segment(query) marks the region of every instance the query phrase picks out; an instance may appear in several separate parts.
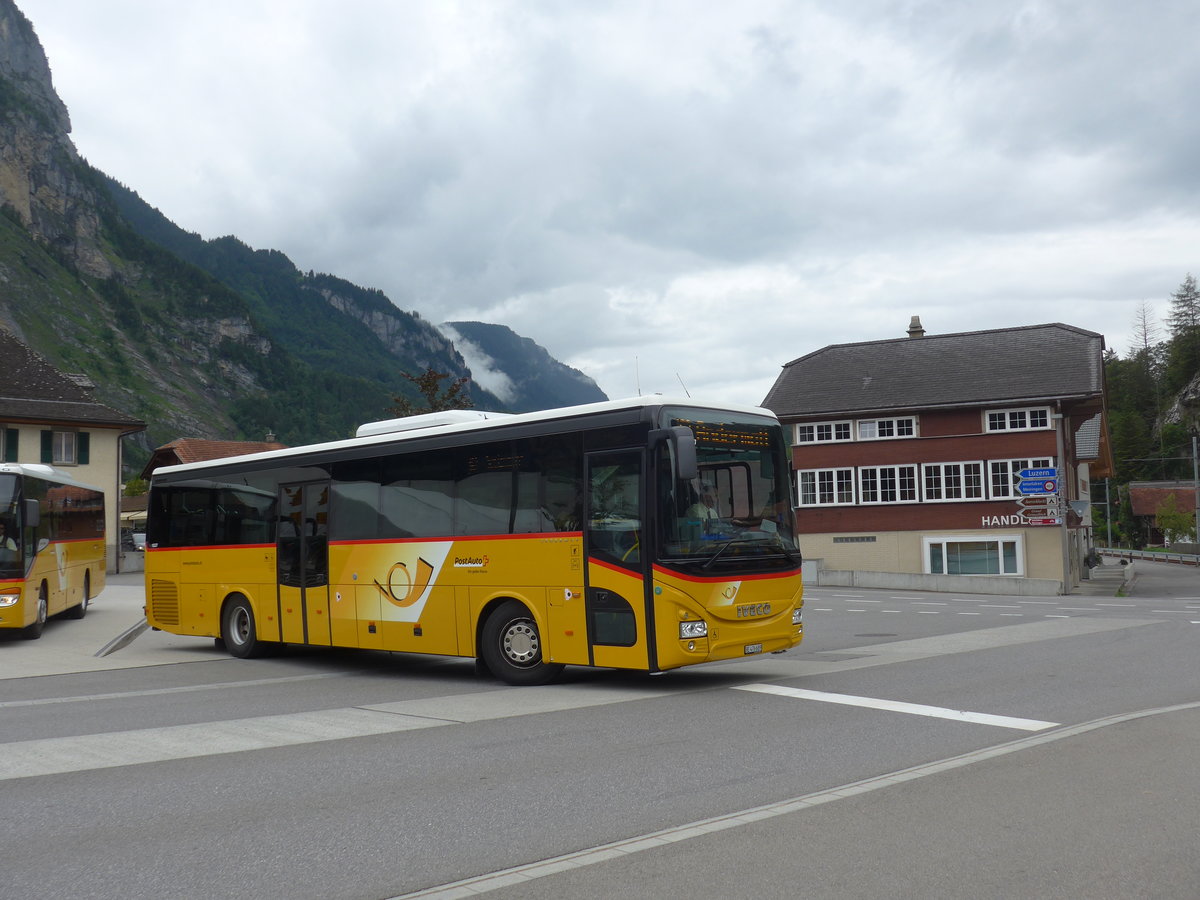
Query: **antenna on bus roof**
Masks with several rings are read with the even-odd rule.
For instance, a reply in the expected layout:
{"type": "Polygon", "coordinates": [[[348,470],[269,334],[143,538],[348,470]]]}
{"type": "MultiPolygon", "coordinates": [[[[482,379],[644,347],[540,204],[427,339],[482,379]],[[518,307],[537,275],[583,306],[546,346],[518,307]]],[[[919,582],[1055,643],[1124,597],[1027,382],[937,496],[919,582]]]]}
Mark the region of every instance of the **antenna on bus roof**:
{"type": "Polygon", "coordinates": [[[635,382],[637,390],[637,396],[641,396],[642,392],[640,386],[640,372],[638,362],[638,358],[635,354],[635,382]]]}
{"type": "Polygon", "coordinates": [[[676,375],[683,389],[686,396],[690,399],[691,395],[678,372],[677,371],[676,375]]]}

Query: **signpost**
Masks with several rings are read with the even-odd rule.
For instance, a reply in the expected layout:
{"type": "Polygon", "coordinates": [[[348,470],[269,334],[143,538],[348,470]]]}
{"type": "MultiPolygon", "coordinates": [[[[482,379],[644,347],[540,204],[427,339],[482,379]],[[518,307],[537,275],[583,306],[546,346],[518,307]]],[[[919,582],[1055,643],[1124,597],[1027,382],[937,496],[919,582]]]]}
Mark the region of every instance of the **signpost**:
{"type": "Polygon", "coordinates": [[[1062,525],[1063,507],[1058,494],[1058,475],[1057,468],[1051,467],[1021,469],[1018,474],[1017,491],[1021,495],[1016,501],[1020,508],[1020,518],[1026,524],[1032,526],[1045,526],[1062,525]]]}

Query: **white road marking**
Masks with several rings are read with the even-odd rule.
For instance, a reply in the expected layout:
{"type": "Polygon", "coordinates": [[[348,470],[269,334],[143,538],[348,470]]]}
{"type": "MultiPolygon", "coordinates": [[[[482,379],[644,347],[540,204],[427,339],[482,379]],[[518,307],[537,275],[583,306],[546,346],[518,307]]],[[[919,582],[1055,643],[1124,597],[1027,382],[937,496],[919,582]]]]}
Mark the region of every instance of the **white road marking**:
{"type": "MultiPolygon", "coordinates": [[[[466,694],[300,713],[134,730],[0,743],[0,780],[39,776],[345,739],[454,724],[568,710],[680,694],[677,687],[665,690],[610,688],[595,684],[580,688],[552,686],[484,690],[466,694]]],[[[1162,624],[1162,619],[1111,619],[1062,616],[1059,621],[1038,621],[829,651],[842,659],[768,657],[709,668],[727,675],[742,666],[748,680],[823,675],[1032,642],[1162,624]]],[[[242,684],[267,683],[346,674],[330,673],[318,676],[287,676],[242,684]]],[[[236,685],[203,685],[202,689],[236,685]]],[[[27,701],[10,701],[10,705],[25,705],[27,701]]]]}
{"type": "Polygon", "coordinates": [[[752,684],[734,687],[735,689],[800,699],[905,713],[971,723],[1011,728],[1028,731],[1038,731],[1058,726],[1060,723],[963,711],[897,701],[830,693],[768,684],[752,684]]]}
{"type": "Polygon", "coordinates": [[[133,698],[167,694],[229,689],[340,677],[353,674],[349,672],[326,673],[247,680],[235,682],[218,682],[168,688],[149,689],[134,691],[7,701],[0,701],[0,708],[24,707],[66,703],[133,698]]]}
{"type": "Polygon", "coordinates": [[[663,696],[672,691],[590,687],[583,691],[544,686],[483,691],[468,694],[290,714],[5,743],[0,745],[0,780],[64,773],[338,740],[456,724],[567,710],[663,696]]]}

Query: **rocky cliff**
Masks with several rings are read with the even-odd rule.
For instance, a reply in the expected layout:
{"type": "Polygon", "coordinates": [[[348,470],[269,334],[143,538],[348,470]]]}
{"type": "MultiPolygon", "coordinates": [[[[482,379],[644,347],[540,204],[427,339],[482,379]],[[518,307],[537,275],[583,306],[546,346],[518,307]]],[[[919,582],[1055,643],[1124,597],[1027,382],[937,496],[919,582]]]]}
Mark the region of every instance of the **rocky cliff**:
{"type": "Polygon", "coordinates": [[[70,121],[67,109],[53,89],[49,64],[30,23],[11,1],[0,3],[0,138],[0,204],[11,210],[35,238],[63,252],[83,274],[107,278],[114,273],[101,248],[98,198],[87,169],[69,138],[70,121]]]}

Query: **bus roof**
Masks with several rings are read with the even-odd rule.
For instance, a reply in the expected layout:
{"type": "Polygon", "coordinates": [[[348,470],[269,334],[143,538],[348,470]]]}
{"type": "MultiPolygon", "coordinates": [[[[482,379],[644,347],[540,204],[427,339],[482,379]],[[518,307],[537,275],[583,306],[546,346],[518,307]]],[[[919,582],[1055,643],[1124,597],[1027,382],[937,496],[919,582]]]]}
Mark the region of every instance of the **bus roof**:
{"type": "Polygon", "coordinates": [[[38,478],[44,480],[94,491],[100,493],[104,493],[102,488],[79,481],[66,472],[46,464],[18,463],[0,463],[0,474],[13,474],[38,478]]]}
{"type": "Polygon", "coordinates": [[[499,427],[591,416],[611,412],[668,406],[731,412],[776,419],[775,413],[761,407],[699,402],[690,398],[667,397],[656,394],[645,396],[524,413],[511,414],[464,410],[447,412],[468,414],[447,416],[445,412],[365,424],[358,429],[356,437],[352,438],[211,460],[160,467],[153,474],[171,475],[190,471],[269,460],[285,461],[292,457],[351,448],[395,443],[435,436],[475,433],[499,427]]]}

